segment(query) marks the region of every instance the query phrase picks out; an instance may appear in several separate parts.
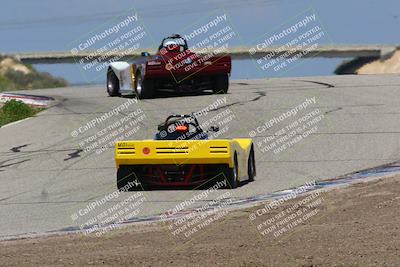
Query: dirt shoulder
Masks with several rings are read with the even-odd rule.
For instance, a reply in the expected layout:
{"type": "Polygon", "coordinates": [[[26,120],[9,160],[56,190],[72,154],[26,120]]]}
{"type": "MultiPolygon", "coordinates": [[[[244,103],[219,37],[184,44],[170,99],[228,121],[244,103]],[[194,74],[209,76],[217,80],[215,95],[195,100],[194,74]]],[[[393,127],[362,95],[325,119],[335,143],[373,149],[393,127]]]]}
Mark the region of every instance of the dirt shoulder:
{"type": "Polygon", "coordinates": [[[126,227],[109,233],[99,238],[94,236],[88,237],[81,234],[75,234],[0,242],[0,265],[10,266],[33,265],[121,265],[144,266],[319,266],[400,266],[400,176],[397,177],[357,184],[347,188],[332,190],[289,200],[270,210],[265,205],[241,211],[233,211],[204,229],[202,233],[188,242],[177,242],[165,224],[157,224],[126,227]],[[268,211],[251,222],[248,218],[258,210],[258,214],[268,211]],[[260,226],[264,221],[268,228],[260,226]]]}

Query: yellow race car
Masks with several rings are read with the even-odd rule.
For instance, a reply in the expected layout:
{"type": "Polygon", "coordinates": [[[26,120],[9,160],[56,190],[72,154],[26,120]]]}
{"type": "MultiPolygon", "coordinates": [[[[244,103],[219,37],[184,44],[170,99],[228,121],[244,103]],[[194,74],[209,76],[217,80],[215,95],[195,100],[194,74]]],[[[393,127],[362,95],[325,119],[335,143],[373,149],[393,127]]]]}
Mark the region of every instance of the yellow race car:
{"type": "Polygon", "coordinates": [[[149,189],[155,187],[173,187],[198,186],[219,180],[225,180],[226,188],[236,188],[240,182],[246,179],[253,181],[256,175],[254,148],[252,140],[247,138],[223,139],[209,139],[209,133],[219,131],[218,126],[212,126],[207,131],[203,131],[197,119],[193,114],[187,115],[171,115],[163,123],[158,126],[158,130],[153,140],[138,140],[120,141],[116,143],[115,156],[117,171],[117,186],[120,191],[127,191],[141,189],[149,189]]]}

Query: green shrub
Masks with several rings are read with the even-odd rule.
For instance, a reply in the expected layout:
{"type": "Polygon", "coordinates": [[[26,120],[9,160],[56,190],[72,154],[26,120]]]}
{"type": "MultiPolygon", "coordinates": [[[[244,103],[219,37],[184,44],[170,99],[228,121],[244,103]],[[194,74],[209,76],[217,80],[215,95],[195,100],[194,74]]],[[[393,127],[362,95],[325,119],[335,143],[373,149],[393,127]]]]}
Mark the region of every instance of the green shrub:
{"type": "Polygon", "coordinates": [[[14,99],[11,100],[6,102],[2,108],[3,113],[12,116],[28,116],[33,115],[34,111],[34,109],[29,106],[21,101],[18,101],[14,99]]]}
{"type": "Polygon", "coordinates": [[[34,115],[41,110],[31,107],[23,102],[13,99],[11,100],[6,102],[3,106],[0,111],[0,126],[4,125],[8,123],[26,118],[30,117],[34,115]]]}

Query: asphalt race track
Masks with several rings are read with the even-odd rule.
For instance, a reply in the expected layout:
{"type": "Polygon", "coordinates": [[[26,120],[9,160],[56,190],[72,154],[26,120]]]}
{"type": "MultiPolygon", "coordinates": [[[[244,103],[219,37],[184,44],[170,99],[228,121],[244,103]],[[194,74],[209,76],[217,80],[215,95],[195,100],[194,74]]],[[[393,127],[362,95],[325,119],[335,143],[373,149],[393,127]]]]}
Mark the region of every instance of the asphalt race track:
{"type": "MultiPolygon", "coordinates": [[[[340,76],[231,81],[229,94],[176,97],[164,97],[136,102],[128,97],[107,97],[105,86],[77,87],[28,91],[33,94],[49,96],[56,99],[55,105],[33,118],[0,129],[0,238],[31,233],[41,233],[69,229],[81,224],[91,216],[98,214],[100,210],[134,194],[133,192],[124,193],[95,210],[89,211],[81,218],[74,217],[81,209],[116,190],[116,171],[114,163],[114,149],[110,146],[101,153],[81,151],[80,143],[101,131],[106,136],[106,128],[137,109],[146,117],[137,124],[136,131],[131,135],[131,139],[151,139],[156,130],[156,125],[172,113],[187,113],[199,111],[215,103],[223,102],[198,120],[206,121],[225,111],[232,115],[220,137],[248,137],[252,130],[256,131],[255,143],[257,172],[256,181],[244,184],[231,192],[234,199],[281,190],[313,180],[329,179],[359,170],[397,161],[399,157],[400,123],[400,75],[376,75],[371,76],[340,76]],[[277,153],[272,150],[262,152],[263,140],[307,114],[316,110],[323,115],[316,128],[292,146],[277,153]],[[126,102],[132,103],[118,115],[114,115],[75,137],[70,133],[126,102]],[[314,99],[315,103],[310,104],[304,109],[267,129],[260,127],[266,122],[285,113],[307,100],[314,99]]],[[[157,190],[143,192],[145,199],[138,216],[160,214],[200,192],[198,190],[157,190]]],[[[202,201],[212,200],[227,190],[222,188],[202,201]]]]}

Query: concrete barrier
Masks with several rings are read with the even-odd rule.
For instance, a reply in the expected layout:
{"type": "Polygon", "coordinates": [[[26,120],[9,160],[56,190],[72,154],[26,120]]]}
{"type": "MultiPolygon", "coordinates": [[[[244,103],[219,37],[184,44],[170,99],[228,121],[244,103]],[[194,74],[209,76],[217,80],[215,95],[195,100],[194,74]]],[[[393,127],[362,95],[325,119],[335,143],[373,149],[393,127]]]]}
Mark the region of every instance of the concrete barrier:
{"type": "MultiPolygon", "coordinates": [[[[390,55],[396,50],[396,46],[392,45],[328,45],[322,46],[322,45],[313,50],[304,54],[304,58],[316,57],[335,58],[384,57],[390,55]]],[[[103,53],[98,53],[95,51],[88,51],[78,52],[73,54],[69,51],[63,51],[59,52],[27,52],[3,54],[3,56],[11,56],[16,58],[27,64],[48,64],[71,63],[77,63],[82,59],[88,58],[102,60],[103,53]]],[[[279,57],[281,55],[286,53],[290,56],[302,51],[303,50],[290,47],[277,53],[276,52],[278,46],[272,46],[261,51],[257,51],[251,56],[249,52],[250,47],[236,47],[228,48],[227,54],[231,56],[234,59],[248,59],[252,57],[257,58],[275,52],[273,58],[279,57]]],[[[151,48],[134,52],[132,55],[123,50],[109,54],[108,58],[123,55],[119,60],[128,61],[141,57],[141,52],[145,51],[155,55],[157,49],[151,48]]]]}

